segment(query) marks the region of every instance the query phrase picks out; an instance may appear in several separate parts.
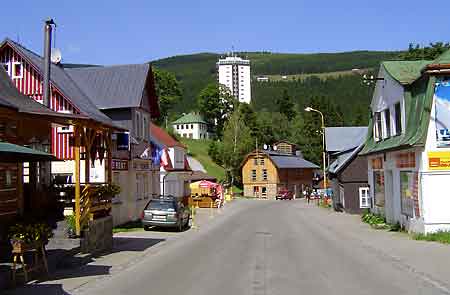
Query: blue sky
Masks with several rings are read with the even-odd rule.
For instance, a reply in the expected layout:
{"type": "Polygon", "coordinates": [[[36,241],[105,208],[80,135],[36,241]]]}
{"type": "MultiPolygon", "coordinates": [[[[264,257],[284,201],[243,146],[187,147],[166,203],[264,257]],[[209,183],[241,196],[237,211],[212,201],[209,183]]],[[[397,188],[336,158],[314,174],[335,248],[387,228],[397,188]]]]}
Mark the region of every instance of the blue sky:
{"type": "Polygon", "coordinates": [[[58,25],[56,33],[56,46],[62,50],[64,62],[106,64],[137,63],[174,55],[201,52],[227,52],[233,46],[239,51],[309,52],[332,52],[364,49],[377,50],[392,50],[406,48],[411,41],[426,44],[433,41],[449,41],[448,9],[439,7],[444,1],[392,0],[367,1],[363,0],[334,0],[259,1],[231,0],[224,1],[206,0],[159,1],[151,0],[113,0],[105,1],[89,0],[56,1],[34,0],[17,0],[8,2],[15,9],[7,9],[8,13],[3,13],[0,22],[0,38],[9,37],[22,43],[38,53],[42,53],[42,21],[48,16],[53,17],[58,25]]]}

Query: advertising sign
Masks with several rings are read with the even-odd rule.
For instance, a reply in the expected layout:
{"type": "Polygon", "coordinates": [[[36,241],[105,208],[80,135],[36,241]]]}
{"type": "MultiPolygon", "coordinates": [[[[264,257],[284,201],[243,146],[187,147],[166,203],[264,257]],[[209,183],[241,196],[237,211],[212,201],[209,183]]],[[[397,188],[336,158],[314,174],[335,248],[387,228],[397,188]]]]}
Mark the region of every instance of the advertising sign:
{"type": "Polygon", "coordinates": [[[129,133],[125,132],[127,133],[118,133],[116,134],[117,140],[117,150],[124,150],[128,151],[130,147],[130,138],[129,133]]]}
{"type": "Polygon", "coordinates": [[[435,91],[435,116],[437,147],[450,147],[450,84],[450,80],[442,80],[436,84],[435,91]]]}
{"type": "Polygon", "coordinates": [[[450,152],[428,152],[428,165],[430,170],[450,170],[450,152]]]}

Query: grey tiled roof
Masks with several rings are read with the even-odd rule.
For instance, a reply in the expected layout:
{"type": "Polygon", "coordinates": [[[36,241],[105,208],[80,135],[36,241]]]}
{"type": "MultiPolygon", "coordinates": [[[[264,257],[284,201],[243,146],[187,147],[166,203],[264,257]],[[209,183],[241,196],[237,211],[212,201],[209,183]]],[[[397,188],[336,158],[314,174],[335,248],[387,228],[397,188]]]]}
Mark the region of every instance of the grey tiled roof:
{"type": "Polygon", "coordinates": [[[105,66],[97,66],[73,68],[64,69],[68,74],[93,101],[98,108],[103,109],[119,108],[138,107],[141,105],[147,77],[149,72],[150,64],[133,64],[131,65],[105,66]]]}
{"type": "Polygon", "coordinates": [[[300,168],[315,168],[313,169],[319,168],[318,166],[308,161],[303,158],[296,156],[279,156],[269,155],[270,158],[278,168],[291,169],[300,168]]]}
{"type": "MultiPolygon", "coordinates": [[[[111,119],[101,112],[91,100],[78,86],[66,72],[63,68],[52,63],[51,66],[51,81],[74,105],[81,113],[96,121],[100,122],[109,126],[115,126],[111,119]]],[[[42,75],[44,71],[44,61],[42,57],[31,51],[19,44],[7,38],[0,46],[7,43],[20,53],[36,67],[42,75]]]]}
{"type": "Polygon", "coordinates": [[[367,135],[368,127],[364,126],[365,127],[329,127],[325,128],[325,136],[326,148],[327,152],[341,152],[350,150],[355,148],[361,145],[365,140],[367,135]]]}
{"type": "Polygon", "coordinates": [[[362,148],[363,144],[360,145],[360,146],[350,150],[344,152],[339,154],[336,159],[336,160],[331,163],[327,168],[328,173],[336,174],[340,172],[343,168],[347,166],[347,164],[351,162],[357,156],[359,152],[362,148]]]}

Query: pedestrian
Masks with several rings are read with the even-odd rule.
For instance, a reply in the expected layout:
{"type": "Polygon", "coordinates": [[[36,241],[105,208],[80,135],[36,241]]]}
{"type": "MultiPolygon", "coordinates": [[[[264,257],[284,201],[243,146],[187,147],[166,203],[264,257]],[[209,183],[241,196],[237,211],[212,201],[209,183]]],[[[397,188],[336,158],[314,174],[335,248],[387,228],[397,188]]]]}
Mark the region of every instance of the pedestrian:
{"type": "Polygon", "coordinates": [[[311,195],[311,191],[308,185],[306,188],[306,196],[308,205],[310,203],[311,195]]]}

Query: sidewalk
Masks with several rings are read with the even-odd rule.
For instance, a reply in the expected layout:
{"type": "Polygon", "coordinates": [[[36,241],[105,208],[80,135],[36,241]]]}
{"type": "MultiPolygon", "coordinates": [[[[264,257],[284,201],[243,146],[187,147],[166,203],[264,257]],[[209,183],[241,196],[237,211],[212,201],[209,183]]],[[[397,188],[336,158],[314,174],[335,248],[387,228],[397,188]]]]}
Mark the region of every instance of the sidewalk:
{"type": "MultiPolygon", "coordinates": [[[[178,239],[187,238],[200,233],[227,214],[234,206],[235,202],[227,204],[225,208],[215,209],[198,208],[195,220],[196,227],[180,233],[173,230],[162,230],[127,232],[114,234],[114,244],[112,253],[110,253],[90,259],[86,264],[80,267],[61,269],[51,273],[48,279],[44,279],[32,281],[23,286],[0,293],[1,294],[73,294],[83,289],[84,286],[94,284],[99,281],[111,277],[120,272],[126,270],[142,260],[149,255],[153,255],[163,248],[168,246],[178,239]]],[[[80,254],[71,259],[86,259],[80,254]]]]}
{"type": "Polygon", "coordinates": [[[322,208],[312,203],[308,204],[304,201],[300,201],[294,206],[307,210],[302,210],[300,214],[305,214],[319,226],[326,229],[332,235],[337,235],[342,239],[350,239],[360,243],[369,251],[376,252],[381,258],[390,260],[406,271],[415,273],[435,285],[444,289],[450,290],[450,245],[441,244],[436,242],[420,241],[413,240],[408,234],[399,232],[391,232],[383,230],[377,230],[362,222],[360,216],[336,212],[331,209],[322,208]]]}

